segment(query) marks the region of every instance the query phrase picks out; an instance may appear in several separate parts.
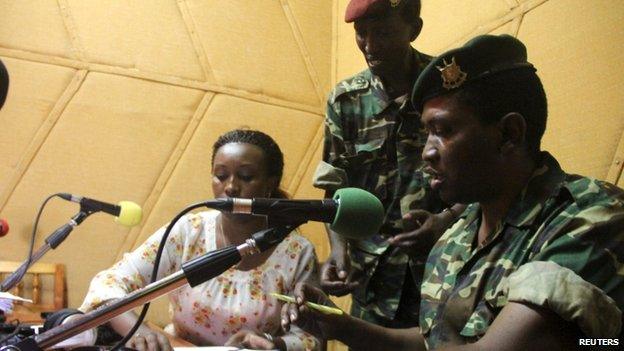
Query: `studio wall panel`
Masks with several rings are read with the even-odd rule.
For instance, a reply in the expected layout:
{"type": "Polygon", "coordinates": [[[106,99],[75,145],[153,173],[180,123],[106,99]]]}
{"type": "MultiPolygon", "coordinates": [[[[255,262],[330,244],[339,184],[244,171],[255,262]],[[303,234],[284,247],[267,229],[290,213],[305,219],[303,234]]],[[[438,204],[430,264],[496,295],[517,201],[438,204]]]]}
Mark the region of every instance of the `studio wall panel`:
{"type": "Polygon", "coordinates": [[[306,53],[310,58],[312,64],[313,72],[320,86],[317,89],[324,100],[330,88],[331,75],[330,72],[331,67],[330,62],[326,59],[332,55],[332,41],[326,39],[332,37],[332,0],[318,0],[314,1],[304,0],[282,0],[282,3],[292,10],[296,24],[302,35],[303,44],[305,45],[306,53]]]}
{"type": "Polygon", "coordinates": [[[0,158],[0,193],[7,191],[6,187],[11,177],[15,176],[16,169],[36,134],[63,93],[74,77],[76,70],[68,68],[13,59],[4,57],[0,57],[11,73],[10,82],[10,88],[6,103],[0,114],[0,150],[4,150],[4,157],[0,158]]]}
{"type": "Polygon", "coordinates": [[[624,88],[624,80],[620,74],[624,54],[624,2],[603,0],[589,2],[581,0],[550,0],[537,7],[525,15],[518,36],[528,47],[529,59],[534,62],[543,81],[549,102],[549,122],[543,144],[545,149],[552,150],[564,169],[576,173],[605,179],[624,128],[624,100],[621,93],[624,88]]]}
{"type": "Polygon", "coordinates": [[[5,0],[0,2],[0,47],[34,52],[70,58],[77,58],[73,50],[69,34],[66,29],[61,10],[56,0],[29,0],[23,1],[5,0]]]}
{"type": "Polygon", "coordinates": [[[315,106],[320,104],[319,98],[283,8],[280,1],[248,1],[244,0],[214,1],[187,0],[190,12],[217,83],[221,85],[315,106]]]}
{"type": "Polygon", "coordinates": [[[112,1],[82,0],[67,0],[68,21],[74,24],[75,45],[81,50],[86,61],[134,69],[146,72],[152,72],[197,80],[204,80],[205,76],[200,65],[199,61],[176,1],[164,0],[112,1]]]}
{"type": "Polygon", "coordinates": [[[488,1],[478,0],[465,0],[461,1],[451,0],[423,0],[421,14],[424,22],[422,31],[414,46],[433,55],[444,51],[448,48],[463,44],[455,42],[468,40],[470,36],[491,22],[505,16],[513,8],[507,0],[492,0],[488,1]]]}
{"type": "MultiPolygon", "coordinates": [[[[11,235],[25,244],[29,238],[32,220],[38,205],[47,195],[59,192],[68,192],[113,202],[125,199],[142,204],[149,192],[203,94],[199,91],[111,75],[92,73],[86,78],[79,91],[69,103],[11,196],[1,215],[11,218],[13,228],[18,230],[11,235]]],[[[70,303],[74,306],[82,299],[87,288],[86,282],[103,266],[94,263],[112,264],[118,248],[122,245],[129,230],[114,223],[110,215],[98,214],[86,220],[62,246],[47,255],[46,259],[53,262],[67,260],[68,289],[70,303]]],[[[45,213],[37,242],[41,245],[42,239],[78,211],[78,206],[57,201],[51,203],[45,213]]],[[[25,253],[21,252],[2,253],[4,258],[19,260],[25,253]]]]}

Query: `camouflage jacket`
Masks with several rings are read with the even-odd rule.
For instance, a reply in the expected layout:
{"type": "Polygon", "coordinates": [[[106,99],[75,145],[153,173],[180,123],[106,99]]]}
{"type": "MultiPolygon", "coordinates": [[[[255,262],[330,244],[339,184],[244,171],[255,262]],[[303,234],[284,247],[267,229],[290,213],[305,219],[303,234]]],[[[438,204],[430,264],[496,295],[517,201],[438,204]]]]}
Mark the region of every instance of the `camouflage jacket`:
{"type": "MultiPolygon", "coordinates": [[[[326,126],[323,158],[314,177],[314,186],[331,191],[346,187],[358,187],[375,194],[383,203],[386,213],[381,233],[367,240],[350,242],[353,266],[360,279],[360,286],[353,294],[354,306],[362,306],[362,314],[358,313],[359,317],[375,322],[375,318],[365,315],[369,312],[383,318],[392,319],[396,311],[409,259],[405,254],[389,250],[384,237],[402,232],[401,216],[412,209],[424,209],[438,213],[443,207],[437,195],[431,192],[428,180],[422,170],[421,152],[427,137],[421,126],[419,113],[413,109],[406,96],[393,100],[389,98],[380,79],[367,69],[339,83],[329,95],[325,122],[326,126]]],[[[414,64],[420,72],[432,58],[414,50],[414,64]]],[[[421,277],[424,268],[422,264],[417,269],[416,277],[421,277]]],[[[420,279],[416,279],[416,286],[420,285],[420,279]]]]}
{"type": "Polygon", "coordinates": [[[616,337],[621,328],[621,311],[624,307],[624,191],[610,184],[581,176],[565,174],[551,155],[543,152],[541,162],[528,184],[497,229],[481,246],[474,247],[482,213],[478,204],[469,205],[456,224],[445,233],[430,252],[421,289],[420,327],[430,349],[446,344],[461,344],[475,341],[482,336],[507,302],[522,302],[546,307],[566,320],[574,322],[586,336],[595,338],[616,337]]]}

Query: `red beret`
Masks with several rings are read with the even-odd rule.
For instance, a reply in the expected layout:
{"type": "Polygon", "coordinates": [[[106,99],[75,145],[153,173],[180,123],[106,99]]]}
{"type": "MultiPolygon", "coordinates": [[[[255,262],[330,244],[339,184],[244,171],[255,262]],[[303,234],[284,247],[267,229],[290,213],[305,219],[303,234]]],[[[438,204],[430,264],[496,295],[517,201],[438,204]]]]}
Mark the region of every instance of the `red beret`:
{"type": "Polygon", "coordinates": [[[347,6],[345,13],[345,22],[349,23],[354,21],[360,18],[375,12],[387,9],[389,7],[395,7],[400,4],[401,0],[351,0],[347,6]]]}

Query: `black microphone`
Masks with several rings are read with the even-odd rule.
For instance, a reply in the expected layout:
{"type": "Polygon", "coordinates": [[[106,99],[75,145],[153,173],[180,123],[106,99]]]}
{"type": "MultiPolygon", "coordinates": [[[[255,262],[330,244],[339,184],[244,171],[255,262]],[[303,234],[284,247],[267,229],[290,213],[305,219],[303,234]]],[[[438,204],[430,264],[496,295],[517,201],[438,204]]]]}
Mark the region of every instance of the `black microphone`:
{"type": "Polygon", "coordinates": [[[334,231],[348,238],[361,239],[371,236],[377,233],[383,221],[384,213],[383,205],[373,194],[358,188],[344,188],[336,191],[333,199],[313,200],[300,200],[257,198],[252,199],[236,198],[230,198],[207,201],[204,206],[225,212],[258,215],[265,215],[283,225],[290,225],[303,223],[309,221],[315,221],[331,223],[330,228],[334,231]]]}
{"type": "Polygon", "coordinates": [[[62,198],[69,201],[75,202],[80,204],[82,210],[89,212],[104,212],[112,215],[116,217],[117,222],[125,226],[133,226],[137,224],[141,221],[142,211],[139,205],[130,201],[121,201],[116,205],[88,198],[67,193],[59,193],[58,195],[62,198]]]}

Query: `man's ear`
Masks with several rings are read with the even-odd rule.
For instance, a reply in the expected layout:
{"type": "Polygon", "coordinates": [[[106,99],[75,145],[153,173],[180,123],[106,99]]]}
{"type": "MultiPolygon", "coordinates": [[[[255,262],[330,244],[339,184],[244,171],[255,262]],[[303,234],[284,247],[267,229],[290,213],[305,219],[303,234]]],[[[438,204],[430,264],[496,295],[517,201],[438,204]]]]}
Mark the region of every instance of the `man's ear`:
{"type": "Polygon", "coordinates": [[[502,154],[508,154],[517,150],[526,148],[526,120],[522,114],[515,112],[511,112],[502,117],[498,124],[501,132],[501,144],[500,149],[502,154]]]}
{"type": "Polygon", "coordinates": [[[419,35],[422,29],[423,23],[422,19],[419,17],[414,23],[412,27],[412,31],[410,39],[410,42],[413,42],[419,35]]]}

